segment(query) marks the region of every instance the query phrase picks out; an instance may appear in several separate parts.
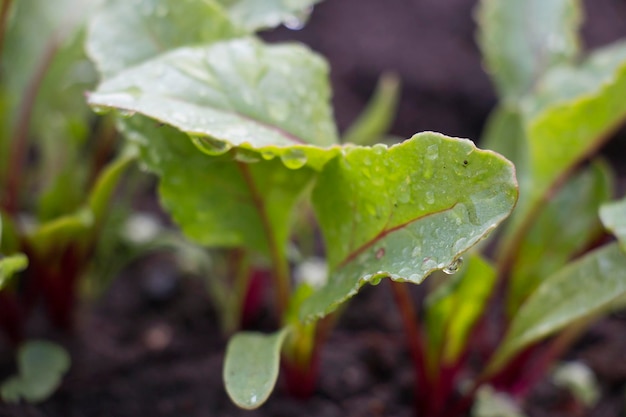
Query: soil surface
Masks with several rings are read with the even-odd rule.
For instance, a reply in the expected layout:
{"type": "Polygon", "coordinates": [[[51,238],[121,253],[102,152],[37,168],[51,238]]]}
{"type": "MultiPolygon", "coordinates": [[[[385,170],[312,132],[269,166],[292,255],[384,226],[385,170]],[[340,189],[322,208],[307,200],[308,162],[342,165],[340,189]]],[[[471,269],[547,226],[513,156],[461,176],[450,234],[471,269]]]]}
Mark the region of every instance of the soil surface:
{"type": "MultiPolygon", "coordinates": [[[[221,370],[225,340],[218,331],[216,318],[202,281],[179,276],[168,256],[157,256],[131,265],[110,287],[100,301],[79,311],[74,335],[51,335],[68,347],[72,356],[72,368],[59,391],[48,401],[38,406],[0,406],[0,417],[16,417],[259,416],[287,417],[308,416],[412,416],[413,376],[400,325],[387,285],[366,289],[353,300],[322,351],[320,380],[314,397],[303,402],[286,397],[280,387],[262,409],[248,413],[230,404],[222,387],[221,370]]],[[[263,35],[270,41],[301,40],[327,57],[331,62],[336,114],[340,128],[345,129],[364,107],[381,72],[394,71],[403,78],[401,105],[392,133],[405,138],[425,129],[477,140],[489,111],[496,101],[492,86],[481,67],[479,52],[474,41],[473,0],[327,0],[317,6],[307,26],[302,31],[276,30],[263,35]]],[[[626,417],[626,314],[616,314],[594,325],[566,357],[589,363],[601,382],[602,399],[593,410],[580,409],[568,394],[547,380],[538,385],[526,405],[529,417],[626,417]]],[[[587,47],[601,46],[626,35],[626,0],[589,0],[585,2],[588,19],[582,30],[587,47]]],[[[626,139],[623,129],[607,150],[621,174],[625,173],[626,139]]],[[[0,378],[12,371],[10,363],[0,361],[0,378]]],[[[7,358],[5,341],[0,338],[0,358],[7,358]]]]}

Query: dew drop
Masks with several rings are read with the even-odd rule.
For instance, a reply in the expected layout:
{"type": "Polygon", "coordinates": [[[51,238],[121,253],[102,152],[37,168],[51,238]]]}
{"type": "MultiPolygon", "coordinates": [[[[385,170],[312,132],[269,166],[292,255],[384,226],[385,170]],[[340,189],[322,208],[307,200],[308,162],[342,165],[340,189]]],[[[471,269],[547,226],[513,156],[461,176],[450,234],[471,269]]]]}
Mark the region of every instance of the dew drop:
{"type": "Polygon", "coordinates": [[[121,109],[120,108],[117,112],[118,115],[122,118],[129,118],[135,115],[136,112],[131,110],[121,109]]]}
{"type": "Polygon", "coordinates": [[[103,115],[108,114],[111,110],[111,108],[102,106],[93,106],[92,108],[95,113],[99,115],[103,115]]]}
{"type": "Polygon", "coordinates": [[[213,156],[217,156],[222,155],[229,151],[233,147],[230,143],[210,137],[206,136],[190,136],[193,143],[198,149],[207,154],[213,156]]]}
{"type": "Polygon", "coordinates": [[[422,264],[422,269],[426,271],[434,269],[437,267],[437,261],[429,257],[427,257],[423,259],[422,264]]]}
{"type": "Polygon", "coordinates": [[[289,149],[285,154],[281,155],[281,159],[283,163],[287,168],[292,169],[298,169],[304,166],[307,162],[307,157],[304,151],[297,149],[289,149]]]}
{"type": "Polygon", "coordinates": [[[382,280],[383,276],[381,275],[375,275],[368,280],[369,283],[374,286],[379,285],[382,280]]]}
{"type": "Polygon", "coordinates": [[[372,149],[375,154],[380,155],[384,153],[388,149],[386,145],[384,144],[379,144],[381,143],[374,145],[372,149]]]}
{"type": "Polygon", "coordinates": [[[304,9],[285,19],[284,24],[285,27],[291,30],[299,30],[303,29],[307,22],[312,12],[313,7],[308,7],[304,9]]]}
{"type": "Polygon", "coordinates": [[[407,190],[401,190],[401,191],[398,197],[398,202],[405,204],[409,202],[411,198],[411,195],[409,191],[407,190]]]}
{"type": "Polygon", "coordinates": [[[437,159],[439,155],[438,152],[438,146],[437,144],[433,144],[429,146],[428,146],[426,150],[426,157],[431,160],[433,160],[437,159]]]}
{"type": "Polygon", "coordinates": [[[418,257],[421,253],[421,247],[419,246],[417,246],[413,248],[412,255],[414,257],[418,257]]]}
{"type": "Polygon", "coordinates": [[[434,193],[431,191],[427,191],[426,194],[426,201],[428,204],[432,204],[435,202],[434,193]]]}
{"type": "Polygon", "coordinates": [[[272,151],[266,150],[262,150],[264,151],[261,151],[261,157],[265,160],[271,160],[277,155],[272,151]]]}
{"type": "Polygon", "coordinates": [[[463,262],[463,257],[458,257],[460,258],[455,259],[452,263],[442,269],[444,273],[448,274],[449,275],[455,274],[460,268],[463,262]]]}
{"type": "Polygon", "coordinates": [[[260,155],[256,152],[248,149],[242,148],[238,148],[235,154],[234,159],[240,162],[247,163],[255,163],[260,161],[261,159],[260,155]]]}

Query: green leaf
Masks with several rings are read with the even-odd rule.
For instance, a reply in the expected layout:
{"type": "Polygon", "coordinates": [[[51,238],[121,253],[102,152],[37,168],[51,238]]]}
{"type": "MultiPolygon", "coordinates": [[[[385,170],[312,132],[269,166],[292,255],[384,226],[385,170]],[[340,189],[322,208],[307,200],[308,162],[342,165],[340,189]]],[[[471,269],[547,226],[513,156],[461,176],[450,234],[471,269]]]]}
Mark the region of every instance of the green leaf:
{"type": "Polygon", "coordinates": [[[8,283],[11,277],[15,274],[25,269],[28,265],[28,258],[23,254],[15,254],[5,257],[0,257],[0,290],[2,290],[8,283]]]}
{"type": "Polygon", "coordinates": [[[482,239],[509,215],[517,199],[517,187],[513,167],[507,160],[492,152],[477,149],[471,141],[447,137],[427,131],[388,149],[381,144],[372,148],[346,147],[343,155],[329,162],[321,173],[314,189],[312,199],[325,240],[330,273],[329,282],[304,303],[301,315],[307,318],[328,314],[366,283],[376,283],[386,276],[397,281],[421,283],[426,276],[453,263],[459,256],[482,239]]]}
{"type": "Polygon", "coordinates": [[[499,369],[511,358],[526,347],[578,321],[592,318],[611,308],[615,302],[626,295],[626,256],[616,244],[609,244],[588,254],[566,266],[544,280],[522,306],[511,322],[509,330],[488,367],[487,373],[492,374],[499,369]]]}
{"type": "Polygon", "coordinates": [[[281,348],[289,330],[286,328],[269,335],[253,332],[241,332],[232,337],[227,347],[223,372],[223,377],[228,395],[237,406],[246,409],[255,409],[264,403],[271,393],[278,378],[281,348]]]}
{"type": "Polygon", "coordinates": [[[613,179],[610,167],[600,161],[598,161],[574,177],[552,198],[546,204],[521,243],[511,270],[510,289],[507,295],[507,312],[512,316],[523,301],[543,279],[564,266],[568,260],[588,247],[603,231],[597,214],[600,205],[612,196],[613,179]]]}
{"type": "Polygon", "coordinates": [[[553,68],[543,79],[536,92],[525,105],[531,165],[535,198],[539,198],[569,169],[595,149],[608,133],[621,123],[626,115],[626,42],[607,47],[593,54],[579,67],[570,67],[564,66],[553,68]]]}
{"type": "Polygon", "coordinates": [[[217,1],[227,7],[228,13],[232,20],[247,31],[252,32],[262,29],[272,28],[283,23],[288,23],[295,20],[301,22],[307,19],[313,5],[320,2],[322,0],[265,0],[261,1],[257,0],[219,0],[217,1]]]}
{"type": "Polygon", "coordinates": [[[243,31],[235,27],[221,6],[214,1],[186,0],[109,0],[95,16],[90,25],[87,46],[88,53],[94,61],[104,78],[108,78],[127,68],[136,65],[167,51],[179,47],[189,45],[207,44],[244,35],[243,31]]]}
{"type": "Polygon", "coordinates": [[[429,363],[435,368],[441,363],[453,365],[462,353],[470,333],[472,329],[483,312],[496,280],[496,271],[488,262],[477,256],[470,256],[466,267],[458,274],[453,276],[426,299],[426,323],[428,335],[428,346],[431,357],[429,363]]]}
{"type": "Polygon", "coordinates": [[[198,150],[192,143],[188,136],[168,126],[158,126],[149,119],[135,116],[123,122],[123,129],[131,141],[139,146],[141,158],[148,168],[160,177],[159,192],[163,206],[181,227],[186,236],[203,245],[223,247],[246,247],[266,253],[270,251],[268,245],[274,244],[281,250],[285,248],[288,237],[292,208],[315,173],[307,167],[290,171],[279,159],[265,160],[259,155],[244,149],[246,158],[256,157],[257,163],[245,163],[237,160],[240,149],[234,149],[220,156],[208,156],[198,150]]]}
{"type": "Polygon", "coordinates": [[[606,229],[612,232],[618,239],[623,250],[626,251],[626,197],[621,200],[604,204],[600,209],[600,218],[606,229]]]}
{"type": "Polygon", "coordinates": [[[482,0],[478,10],[479,32],[478,39],[487,67],[493,77],[500,96],[505,102],[515,103],[531,90],[547,69],[558,63],[571,62],[579,52],[579,42],[577,34],[581,19],[580,3],[576,0],[535,0],[519,1],[497,0],[482,0]]]}
{"type": "Polygon", "coordinates": [[[239,146],[263,152],[267,157],[281,156],[288,167],[298,168],[306,163],[317,169],[338,152],[336,130],[332,116],[327,65],[324,60],[303,46],[293,45],[266,45],[252,38],[215,43],[207,47],[181,48],[127,70],[115,77],[104,82],[89,98],[90,105],[100,108],[113,108],[140,113],[172,126],[195,137],[199,148],[212,155],[223,153],[233,146],[239,146]]]}
{"type": "Polygon", "coordinates": [[[387,133],[393,122],[396,116],[396,111],[400,95],[400,78],[394,74],[386,73],[380,77],[374,94],[364,111],[347,131],[344,135],[343,140],[344,143],[351,143],[359,145],[368,145],[377,143],[387,133]]]}
{"type": "Polygon", "coordinates": [[[63,376],[70,367],[70,357],[62,347],[54,343],[46,341],[29,341],[21,346],[18,353],[18,362],[19,374],[10,378],[2,384],[1,389],[2,399],[8,402],[18,402],[21,398],[32,403],[40,402],[48,398],[57,388],[60,384],[63,376]]]}

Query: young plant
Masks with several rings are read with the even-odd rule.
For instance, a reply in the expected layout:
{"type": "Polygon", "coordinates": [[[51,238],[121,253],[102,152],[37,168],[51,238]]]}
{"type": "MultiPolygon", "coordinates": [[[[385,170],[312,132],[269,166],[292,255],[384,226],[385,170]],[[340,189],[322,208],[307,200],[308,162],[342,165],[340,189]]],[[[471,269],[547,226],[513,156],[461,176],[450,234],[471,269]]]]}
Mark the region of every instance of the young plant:
{"type": "Polygon", "coordinates": [[[3,227],[0,256],[8,256],[0,261],[0,327],[15,345],[22,341],[29,314],[39,303],[43,304],[51,323],[64,328],[70,328],[79,279],[88,269],[98,244],[98,238],[105,223],[109,202],[119,178],[134,158],[132,154],[125,153],[109,163],[115,151],[115,130],[111,120],[96,120],[84,100],[84,92],[95,82],[95,73],[83,50],[85,12],[96,2],[65,0],[53,3],[37,0],[12,1],[2,1],[0,17],[0,213],[3,227]],[[23,271],[9,281],[4,271],[14,265],[15,260],[23,271]],[[25,269],[24,257],[29,259],[25,269]]]}
{"type": "MultiPolygon", "coordinates": [[[[395,287],[409,334],[415,335],[411,346],[417,374],[416,405],[420,415],[460,417],[470,409],[478,392],[493,388],[519,405],[536,382],[548,372],[552,364],[595,319],[613,308],[623,307],[626,294],[626,257],[620,225],[626,217],[623,203],[606,204],[612,198],[613,172],[600,158],[590,159],[626,116],[626,45],[622,42],[610,45],[583,57],[577,35],[582,13],[580,1],[554,0],[535,2],[510,2],[502,0],[481,0],[478,12],[479,44],[502,101],[490,117],[482,144],[514,161],[520,185],[520,200],[504,230],[491,245],[496,248],[493,262],[473,252],[462,272],[430,293],[422,310],[423,323],[417,321],[399,287],[395,287]],[[603,230],[602,223],[622,241],[621,245],[611,242],[603,230]]],[[[480,416],[482,406],[474,410],[480,416]]]]}
{"type": "Polygon", "coordinates": [[[244,305],[248,289],[255,286],[250,279],[261,268],[270,268],[274,286],[274,309],[280,328],[274,333],[241,332],[232,337],[227,350],[224,375],[228,395],[242,408],[256,408],[267,399],[277,378],[281,357],[290,388],[299,396],[311,393],[319,347],[333,322],[326,318],[367,284],[377,285],[383,278],[420,284],[429,274],[442,269],[451,273],[459,266],[461,256],[489,234],[511,211],[518,196],[513,166],[498,154],[477,149],[472,142],[429,132],[420,133],[398,145],[359,146],[339,141],[332,117],[327,65],[323,59],[300,44],[267,45],[253,35],[254,31],[282,23],[310,8],[316,1],[290,2],[246,1],[143,0],[137,3],[118,0],[108,2],[90,23],[88,49],[104,79],[88,99],[99,112],[114,109],[119,113],[118,125],[138,151],[143,165],[160,177],[159,191],[162,203],[189,238],[206,247],[227,248],[232,257],[230,273],[238,305],[244,305]],[[293,281],[288,250],[296,206],[312,209],[324,238],[328,268],[327,281],[320,286],[293,281]]]}

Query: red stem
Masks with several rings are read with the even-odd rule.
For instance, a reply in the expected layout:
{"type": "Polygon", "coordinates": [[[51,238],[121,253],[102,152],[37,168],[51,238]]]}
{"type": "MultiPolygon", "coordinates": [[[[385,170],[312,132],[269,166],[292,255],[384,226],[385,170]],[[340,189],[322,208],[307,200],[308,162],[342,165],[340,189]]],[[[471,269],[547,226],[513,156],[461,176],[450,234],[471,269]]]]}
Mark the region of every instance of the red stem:
{"type": "Polygon", "coordinates": [[[4,200],[3,205],[4,209],[8,214],[13,215],[17,213],[19,205],[19,195],[23,178],[22,172],[26,161],[26,156],[28,148],[28,138],[30,123],[32,116],[37,95],[49,67],[58,49],[58,40],[54,37],[48,41],[39,63],[24,92],[23,99],[19,108],[15,129],[12,137],[4,200]]]}
{"type": "Polygon", "coordinates": [[[408,340],[409,351],[412,359],[416,378],[415,393],[416,409],[419,415],[431,416],[431,412],[432,402],[430,397],[432,394],[432,387],[426,371],[426,360],[424,343],[422,335],[421,326],[415,310],[410,296],[405,285],[391,281],[391,288],[398,308],[400,313],[405,333],[408,340]]]}

